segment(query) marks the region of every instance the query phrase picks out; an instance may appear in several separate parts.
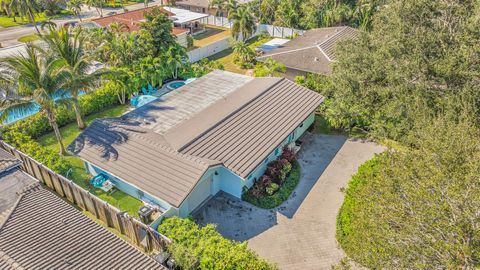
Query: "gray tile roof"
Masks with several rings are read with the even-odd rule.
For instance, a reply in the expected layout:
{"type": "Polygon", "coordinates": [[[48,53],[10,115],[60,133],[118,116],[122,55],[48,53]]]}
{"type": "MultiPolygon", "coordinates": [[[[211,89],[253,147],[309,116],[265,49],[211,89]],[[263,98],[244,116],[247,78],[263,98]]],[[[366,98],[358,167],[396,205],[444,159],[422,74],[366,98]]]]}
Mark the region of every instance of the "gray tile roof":
{"type": "Polygon", "coordinates": [[[134,185],[144,191],[166,201],[172,205],[178,207],[191,190],[213,162],[202,158],[181,154],[170,148],[162,136],[140,126],[137,122],[120,119],[103,119],[94,121],[69,147],[69,151],[88,161],[106,171],[134,185]]]}
{"type": "Polygon", "coordinates": [[[0,149],[0,173],[8,170],[18,166],[21,164],[21,161],[11,154],[6,151],[2,149],[0,149]]]}
{"type": "Polygon", "coordinates": [[[37,182],[36,180],[27,174],[22,171],[18,169],[14,169],[0,174],[0,223],[2,223],[8,214],[13,208],[21,193],[25,188],[37,182]]]}
{"type": "Polygon", "coordinates": [[[151,130],[159,134],[163,134],[170,129],[185,121],[219,100],[223,99],[228,95],[252,80],[254,78],[234,73],[227,73],[220,71],[214,71],[209,74],[196,80],[161,97],[157,100],[151,102],[123,116],[123,118],[132,121],[138,121],[140,126],[151,130]]]}
{"type": "Polygon", "coordinates": [[[158,109],[165,105],[160,101],[140,108],[119,119],[96,120],[68,147],[69,151],[104,170],[177,207],[182,203],[209,167],[222,164],[244,177],[314,111],[323,100],[322,96],[285,79],[277,78],[252,78],[227,72],[215,71],[190,84],[179,89],[177,93],[166,98],[172,108],[168,110],[158,109]],[[171,117],[175,119],[165,125],[161,123],[171,117]],[[175,117],[175,112],[179,114],[178,121],[175,117]]]}
{"type": "Polygon", "coordinates": [[[335,60],[335,45],[344,40],[354,38],[358,35],[358,31],[348,26],[336,27],[321,28],[309,30],[302,36],[293,39],[285,44],[281,47],[273,50],[257,58],[260,62],[270,58],[283,64],[290,68],[320,74],[331,74],[331,62],[335,60]]]}
{"type": "Polygon", "coordinates": [[[0,269],[147,269],[166,269],[153,260],[91,220],[72,206],[38,184],[35,184],[22,194],[15,208],[6,221],[0,228],[0,269]]]}
{"type": "Polygon", "coordinates": [[[323,99],[319,94],[298,85],[286,79],[278,81],[261,95],[232,115],[225,119],[192,143],[181,149],[182,153],[220,161],[228,168],[244,178],[256,167],[291,133],[319,106],[323,99]]]}

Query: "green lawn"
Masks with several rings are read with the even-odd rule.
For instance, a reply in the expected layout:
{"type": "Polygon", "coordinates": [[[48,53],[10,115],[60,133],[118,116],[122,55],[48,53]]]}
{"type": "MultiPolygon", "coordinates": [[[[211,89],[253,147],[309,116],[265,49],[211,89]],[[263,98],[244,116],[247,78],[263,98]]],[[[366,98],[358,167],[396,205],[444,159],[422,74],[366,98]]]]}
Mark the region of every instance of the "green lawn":
{"type": "MultiPolygon", "coordinates": [[[[116,191],[112,194],[107,194],[101,190],[92,188],[89,183],[91,176],[86,172],[83,161],[77,157],[73,156],[67,156],[66,159],[70,162],[73,167],[72,171],[67,175],[69,179],[71,179],[76,183],[105,201],[123,211],[127,211],[132,216],[139,217],[137,212],[143,204],[140,200],[134,198],[119,190],[116,191]]],[[[87,124],[89,124],[95,119],[100,118],[121,116],[128,109],[128,105],[120,105],[86,117],[85,119],[87,124]]],[[[62,135],[66,146],[70,144],[81,132],[77,127],[76,123],[72,123],[65,126],[60,129],[62,135]]],[[[38,139],[39,143],[48,148],[59,151],[59,148],[54,135],[52,131],[52,133],[47,134],[38,139]]]]}
{"type": "Polygon", "coordinates": [[[36,34],[31,34],[33,35],[29,35],[23,36],[17,39],[20,42],[26,43],[34,41],[39,39],[40,37],[36,34]]]}
{"type": "MultiPolygon", "coordinates": [[[[9,27],[21,25],[30,23],[30,21],[28,18],[16,17],[15,16],[15,21],[13,17],[1,16],[0,17],[0,27],[9,27]]],[[[37,13],[35,16],[35,20],[38,22],[42,21],[47,19],[47,18],[44,13],[37,13]]]]}
{"type": "Polygon", "coordinates": [[[193,36],[194,40],[194,47],[199,48],[197,47],[202,47],[217,41],[231,36],[231,32],[229,29],[220,27],[212,26],[208,26],[206,27],[206,31],[207,32],[196,35],[193,36]]]}
{"type": "MultiPolygon", "coordinates": [[[[249,70],[242,69],[233,62],[233,58],[234,54],[232,48],[225,50],[218,53],[214,55],[209,57],[210,60],[217,60],[223,64],[225,68],[225,70],[232,72],[241,74],[245,74],[249,70]]],[[[260,38],[258,37],[254,37],[247,41],[247,43],[251,44],[249,46],[253,49],[254,49],[262,44],[267,42],[271,40],[273,38],[269,37],[264,37],[260,38]]]]}

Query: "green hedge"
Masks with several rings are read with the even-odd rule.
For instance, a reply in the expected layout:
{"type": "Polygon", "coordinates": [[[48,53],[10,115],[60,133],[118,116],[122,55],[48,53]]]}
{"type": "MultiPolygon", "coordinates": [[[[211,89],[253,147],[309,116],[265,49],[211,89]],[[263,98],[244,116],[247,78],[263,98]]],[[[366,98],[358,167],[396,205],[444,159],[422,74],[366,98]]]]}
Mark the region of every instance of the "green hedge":
{"type": "Polygon", "coordinates": [[[277,207],[287,200],[299,182],[301,174],[301,169],[300,165],[297,160],[292,163],[292,169],[290,173],[285,181],[278,191],[271,196],[257,197],[253,195],[248,192],[244,192],[242,196],[243,200],[248,202],[261,208],[270,209],[277,207]]]}
{"type": "Polygon", "coordinates": [[[337,239],[341,246],[345,248],[348,244],[349,236],[352,232],[351,226],[351,220],[354,213],[355,205],[356,203],[353,195],[360,189],[368,183],[368,180],[374,178],[378,172],[379,168],[379,156],[375,156],[374,158],[366,162],[360,166],[356,174],[352,176],[352,178],[349,183],[345,191],[345,196],[344,201],[340,209],[337,217],[336,234],[337,239]]]}
{"type": "MultiPolygon", "coordinates": [[[[106,87],[102,87],[97,90],[79,97],[79,105],[84,115],[88,115],[105,109],[119,103],[117,96],[113,90],[106,87]]],[[[52,131],[52,129],[48,122],[48,120],[44,113],[38,113],[27,118],[20,120],[5,128],[5,132],[7,133],[12,131],[21,133],[35,139],[47,133],[52,131]]],[[[55,110],[55,112],[57,123],[60,127],[76,121],[75,115],[72,108],[65,106],[58,106],[55,110]]]]}
{"type": "Polygon", "coordinates": [[[275,266],[262,259],[253,251],[248,248],[246,243],[240,243],[226,239],[216,231],[215,225],[209,224],[201,228],[192,219],[184,219],[177,217],[172,217],[164,220],[157,230],[174,241],[168,248],[169,251],[175,259],[178,265],[184,270],[197,269],[223,269],[254,270],[263,270],[276,269],[275,266]]]}
{"type": "Polygon", "coordinates": [[[55,151],[46,148],[34,140],[29,136],[16,131],[10,131],[7,133],[3,133],[2,138],[3,140],[19,150],[24,153],[28,155],[39,162],[43,164],[52,170],[60,174],[65,175],[71,169],[71,165],[65,158],[61,156],[55,151]]]}

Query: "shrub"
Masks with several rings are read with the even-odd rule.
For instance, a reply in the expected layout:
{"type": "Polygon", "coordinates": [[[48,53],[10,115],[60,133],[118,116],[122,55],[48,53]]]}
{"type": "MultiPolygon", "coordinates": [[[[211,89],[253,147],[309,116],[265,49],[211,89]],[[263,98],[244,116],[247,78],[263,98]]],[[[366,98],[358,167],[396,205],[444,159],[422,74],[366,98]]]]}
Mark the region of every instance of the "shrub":
{"type": "MultiPolygon", "coordinates": [[[[84,115],[88,115],[105,109],[113,105],[119,104],[116,94],[109,87],[102,87],[93,92],[89,93],[79,97],[79,105],[84,115]]],[[[19,132],[34,139],[39,137],[53,130],[52,129],[45,114],[40,112],[29,117],[18,121],[9,126],[5,127],[5,133],[14,132],[19,132]]],[[[60,127],[75,121],[75,115],[73,110],[66,106],[58,106],[55,110],[55,114],[57,123],[60,127]]]]}
{"type": "Polygon", "coordinates": [[[283,184],[278,190],[277,192],[270,196],[256,196],[251,192],[253,189],[247,192],[243,192],[242,199],[259,207],[267,209],[271,209],[277,207],[287,200],[297,185],[300,179],[301,171],[300,165],[296,160],[292,164],[292,169],[283,184]]]}
{"type": "Polygon", "coordinates": [[[262,270],[275,269],[277,268],[261,258],[253,251],[249,250],[246,243],[240,243],[226,239],[216,231],[215,225],[209,224],[200,228],[192,219],[184,219],[177,217],[172,217],[164,220],[158,228],[159,232],[174,240],[168,247],[169,251],[175,259],[178,265],[183,269],[237,269],[262,270]]]}
{"type": "Polygon", "coordinates": [[[24,153],[28,155],[39,162],[43,164],[52,170],[60,174],[64,175],[71,169],[71,165],[65,158],[61,156],[55,151],[48,149],[44,147],[27,135],[21,133],[16,131],[11,131],[2,135],[3,140],[24,153]]]}
{"type": "Polygon", "coordinates": [[[270,183],[267,187],[266,189],[266,193],[270,196],[274,194],[279,188],[280,186],[278,184],[274,183],[270,183]]]}
{"type": "Polygon", "coordinates": [[[281,159],[282,163],[284,160],[284,164],[281,170],[280,171],[280,178],[281,182],[283,182],[290,171],[291,171],[292,167],[291,163],[290,163],[285,159],[281,159]]]}
{"type": "Polygon", "coordinates": [[[285,159],[289,162],[292,162],[296,160],[296,154],[294,150],[287,145],[286,144],[283,148],[282,153],[280,157],[283,159],[285,159]]]}

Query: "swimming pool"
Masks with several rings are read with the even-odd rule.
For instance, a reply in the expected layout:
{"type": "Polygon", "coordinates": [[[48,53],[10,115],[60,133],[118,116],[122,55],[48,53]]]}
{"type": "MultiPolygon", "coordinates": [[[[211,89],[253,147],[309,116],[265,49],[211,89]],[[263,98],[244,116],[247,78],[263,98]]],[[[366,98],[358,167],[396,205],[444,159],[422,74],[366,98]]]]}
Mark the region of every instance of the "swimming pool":
{"type": "Polygon", "coordinates": [[[136,96],[131,99],[131,105],[137,108],[142,106],[153,101],[154,100],[158,99],[158,97],[150,95],[139,95],[141,96],[136,96]]]}
{"type": "Polygon", "coordinates": [[[176,80],[178,81],[173,81],[166,84],[166,87],[170,90],[174,90],[179,88],[185,85],[186,83],[184,81],[176,80]]]}
{"type": "MultiPolygon", "coordinates": [[[[40,106],[36,103],[32,101],[30,106],[28,108],[24,109],[15,109],[8,115],[7,119],[3,121],[2,125],[7,125],[28,117],[37,113],[40,111],[40,106]]],[[[71,97],[69,93],[65,94],[64,94],[59,91],[52,95],[55,101],[62,99],[70,98],[71,97]]],[[[80,91],[79,90],[78,96],[84,95],[85,93],[86,92],[80,91]]]]}

